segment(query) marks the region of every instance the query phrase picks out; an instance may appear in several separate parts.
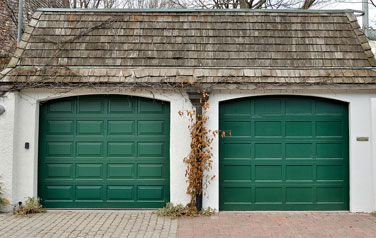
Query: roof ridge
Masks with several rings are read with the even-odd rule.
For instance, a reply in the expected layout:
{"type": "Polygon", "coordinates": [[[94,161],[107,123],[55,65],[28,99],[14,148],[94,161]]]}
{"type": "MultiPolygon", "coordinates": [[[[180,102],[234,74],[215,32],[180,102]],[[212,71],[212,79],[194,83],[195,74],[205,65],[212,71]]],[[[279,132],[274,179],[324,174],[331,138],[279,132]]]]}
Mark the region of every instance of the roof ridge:
{"type": "Polygon", "coordinates": [[[158,9],[154,8],[148,9],[126,9],[122,8],[92,9],[82,9],[60,8],[40,8],[36,11],[47,12],[245,12],[250,13],[254,12],[267,13],[347,13],[362,12],[358,10],[348,9],[327,9],[323,10],[319,9],[190,9],[185,8],[177,9],[158,9]]]}

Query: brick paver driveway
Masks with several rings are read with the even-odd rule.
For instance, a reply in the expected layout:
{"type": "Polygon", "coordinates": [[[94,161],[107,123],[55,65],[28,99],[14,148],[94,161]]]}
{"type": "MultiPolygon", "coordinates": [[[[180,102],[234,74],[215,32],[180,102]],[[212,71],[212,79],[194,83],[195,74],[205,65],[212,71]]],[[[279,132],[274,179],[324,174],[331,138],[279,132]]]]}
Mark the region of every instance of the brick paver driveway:
{"type": "Polygon", "coordinates": [[[179,238],[233,238],[251,237],[264,238],[330,238],[361,238],[376,237],[376,217],[366,214],[353,214],[346,212],[222,212],[210,217],[170,219],[156,216],[150,211],[105,211],[101,210],[81,211],[62,211],[50,210],[46,213],[35,215],[30,218],[13,216],[9,214],[0,214],[0,238],[48,238],[82,237],[93,238],[100,237],[104,238],[117,237],[147,237],[156,238],[160,237],[179,238]]]}
{"type": "Polygon", "coordinates": [[[159,238],[176,237],[177,220],[173,220],[155,215],[150,211],[99,211],[95,210],[89,211],[51,211],[44,214],[39,214],[35,215],[30,218],[26,217],[13,216],[9,214],[0,214],[0,238],[45,238],[49,237],[53,238],[78,237],[108,238],[117,237],[142,237],[159,238]]]}
{"type": "Polygon", "coordinates": [[[240,238],[244,237],[251,238],[327,238],[376,238],[376,217],[366,214],[353,214],[346,212],[222,212],[211,217],[179,219],[177,238],[184,238],[240,238]]]}

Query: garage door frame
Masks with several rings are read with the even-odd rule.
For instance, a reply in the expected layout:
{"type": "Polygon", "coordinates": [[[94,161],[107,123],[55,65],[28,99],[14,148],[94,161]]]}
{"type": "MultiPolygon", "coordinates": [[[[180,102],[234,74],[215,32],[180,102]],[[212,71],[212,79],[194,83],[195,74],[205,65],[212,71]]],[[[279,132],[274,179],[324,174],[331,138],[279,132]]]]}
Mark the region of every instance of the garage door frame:
{"type": "MultiPolygon", "coordinates": [[[[43,203],[45,206],[53,208],[123,208],[155,208],[164,206],[166,202],[170,201],[170,136],[170,103],[165,101],[151,99],[147,98],[113,94],[111,95],[96,94],[94,95],[87,95],[68,97],[61,98],[43,102],[45,103],[68,100],[75,98],[96,98],[100,97],[111,98],[127,98],[127,100],[135,100],[139,102],[157,103],[162,105],[163,110],[168,110],[163,113],[163,117],[165,121],[164,130],[165,137],[163,149],[166,157],[163,165],[165,181],[163,191],[164,200],[159,202],[153,201],[147,201],[147,199],[142,203],[137,204],[131,201],[128,202],[124,200],[104,204],[99,201],[88,201],[77,202],[73,207],[71,202],[66,202],[62,201],[57,205],[43,203]]],[[[40,124],[39,133],[39,141],[38,164],[38,192],[39,196],[43,195],[42,190],[43,183],[41,181],[41,177],[44,174],[39,172],[42,165],[40,155],[44,151],[42,139],[43,135],[41,132],[43,129],[44,125],[42,125],[43,119],[42,110],[38,113],[40,114],[39,120],[40,124]]],[[[149,180],[149,184],[145,184],[150,186],[159,184],[160,182],[154,183],[149,180]]],[[[139,180],[139,185],[143,185],[143,181],[139,180]]],[[[149,120],[153,117],[150,114],[149,120]]],[[[89,185],[93,181],[88,181],[89,185]]],[[[144,117],[143,121],[148,120],[144,117]]],[[[137,131],[139,126],[136,125],[137,131]]],[[[108,191],[103,191],[101,192],[105,193],[108,191]]],[[[107,168],[102,169],[107,171],[107,168]]],[[[42,105],[39,107],[42,109],[42,105]]],[[[81,118],[85,120],[85,117],[81,118]]],[[[94,180],[93,184],[95,184],[94,180]]]]}
{"type": "MultiPolygon", "coordinates": [[[[344,174],[345,186],[345,193],[348,195],[344,197],[344,201],[345,205],[336,205],[334,202],[330,204],[322,204],[319,206],[307,206],[307,204],[294,204],[286,206],[282,206],[277,203],[273,204],[264,204],[260,203],[256,205],[254,204],[238,204],[236,208],[232,207],[230,209],[223,204],[224,200],[223,187],[223,150],[222,148],[224,139],[220,139],[219,146],[219,209],[222,210],[349,210],[349,133],[348,110],[348,105],[344,102],[331,99],[319,98],[321,97],[282,95],[273,95],[269,96],[262,95],[258,96],[242,98],[237,98],[225,101],[219,101],[219,114],[220,116],[219,121],[220,129],[227,130],[231,128],[223,128],[223,118],[222,113],[224,104],[239,101],[246,100],[250,100],[270,98],[288,98],[290,97],[298,99],[313,99],[317,101],[331,102],[341,104],[345,108],[343,113],[344,119],[343,118],[344,126],[344,132],[342,142],[343,140],[345,150],[344,153],[345,164],[344,165],[347,172],[344,174]]],[[[267,186],[274,187],[272,180],[269,184],[263,183],[267,186]]],[[[255,196],[253,194],[249,196],[255,196]]],[[[256,200],[252,200],[253,203],[256,200]]]]}

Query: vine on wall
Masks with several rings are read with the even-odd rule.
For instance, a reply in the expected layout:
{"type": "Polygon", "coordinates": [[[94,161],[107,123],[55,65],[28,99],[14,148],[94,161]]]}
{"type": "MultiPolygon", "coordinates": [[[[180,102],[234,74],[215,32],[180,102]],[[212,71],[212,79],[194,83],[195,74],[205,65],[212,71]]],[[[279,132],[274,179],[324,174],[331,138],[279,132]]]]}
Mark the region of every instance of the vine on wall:
{"type": "Polygon", "coordinates": [[[190,197],[190,201],[188,205],[189,209],[196,209],[195,202],[196,204],[196,196],[203,194],[203,188],[207,188],[210,183],[216,176],[210,176],[208,172],[212,169],[213,157],[211,144],[218,133],[218,131],[213,131],[209,129],[205,125],[209,118],[207,115],[207,111],[209,108],[207,101],[209,94],[203,91],[200,103],[202,106],[202,113],[200,114],[193,111],[179,111],[180,117],[187,116],[190,123],[188,127],[190,131],[191,141],[190,148],[190,152],[188,156],[184,158],[184,162],[187,166],[185,173],[188,185],[186,192],[190,197]]]}

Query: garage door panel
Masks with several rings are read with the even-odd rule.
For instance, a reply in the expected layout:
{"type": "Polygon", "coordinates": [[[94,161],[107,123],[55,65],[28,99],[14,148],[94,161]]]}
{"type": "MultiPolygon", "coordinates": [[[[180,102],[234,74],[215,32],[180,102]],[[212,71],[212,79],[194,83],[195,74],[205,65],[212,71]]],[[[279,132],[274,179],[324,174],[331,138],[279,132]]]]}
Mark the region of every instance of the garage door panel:
{"type": "Polygon", "coordinates": [[[348,117],[346,104],[328,100],[309,97],[281,96],[270,96],[268,97],[257,97],[224,102],[220,104],[220,130],[231,130],[233,125],[236,132],[242,135],[242,127],[248,131],[250,127],[251,134],[246,136],[226,136],[220,139],[220,210],[348,210],[348,117]],[[251,108],[249,117],[242,115],[242,121],[234,114],[228,114],[232,107],[237,107],[237,111],[247,111],[251,108]],[[245,109],[238,106],[245,105],[245,109]]]}
{"type": "Polygon", "coordinates": [[[104,152],[103,143],[101,142],[78,142],[77,145],[77,157],[104,157],[104,152]]]}
{"type": "Polygon", "coordinates": [[[302,98],[298,100],[292,99],[288,99],[288,97],[285,101],[285,109],[286,115],[301,115],[312,114],[313,110],[314,104],[312,99],[306,99],[302,98]]]}
{"type": "Polygon", "coordinates": [[[118,98],[114,97],[109,99],[108,110],[109,114],[132,114],[136,113],[136,106],[134,101],[132,100],[123,100],[125,99],[120,97],[118,98]]]}
{"type": "Polygon", "coordinates": [[[97,179],[102,180],[103,176],[103,164],[84,164],[78,163],[80,164],[76,164],[76,179],[97,179]]]}
{"type": "Polygon", "coordinates": [[[255,121],[254,124],[255,124],[254,127],[255,132],[254,134],[256,138],[259,137],[282,137],[282,123],[279,121],[255,121]]]}
{"type": "Polygon", "coordinates": [[[164,155],[164,143],[162,142],[142,142],[138,143],[138,156],[141,157],[163,157],[164,155]]]}
{"type": "Polygon", "coordinates": [[[343,203],[343,202],[345,199],[345,192],[343,187],[317,187],[317,202],[320,203],[343,203]]]}
{"type": "Polygon", "coordinates": [[[250,158],[251,150],[251,144],[249,143],[244,144],[242,143],[228,143],[224,144],[225,149],[224,158],[225,160],[235,158],[241,158],[248,159],[250,158]]]}
{"type": "Polygon", "coordinates": [[[74,144],[71,142],[48,142],[47,144],[47,148],[46,155],[49,157],[73,157],[74,155],[74,144]]]}
{"type": "Polygon", "coordinates": [[[165,135],[166,130],[165,129],[165,121],[158,121],[154,120],[152,121],[138,121],[138,134],[141,135],[165,135]]]}
{"type": "Polygon", "coordinates": [[[149,114],[164,114],[165,112],[165,108],[163,103],[160,103],[153,100],[144,99],[140,99],[139,102],[139,113],[144,114],[142,113],[149,114]]]}
{"type": "Polygon", "coordinates": [[[310,160],[314,159],[314,145],[311,143],[286,143],[285,146],[285,156],[286,160],[293,159],[306,159],[310,160]]]}
{"type": "Polygon", "coordinates": [[[316,124],[316,136],[319,137],[342,137],[343,135],[343,130],[342,121],[317,121],[316,124]]]}
{"type": "Polygon", "coordinates": [[[48,121],[47,122],[47,132],[45,132],[49,135],[73,135],[74,133],[74,121],[72,120],[50,120],[48,121]]]}
{"type": "Polygon", "coordinates": [[[73,179],[73,164],[71,163],[54,163],[52,164],[46,163],[44,168],[46,171],[46,179],[73,179]]]}
{"type": "Polygon", "coordinates": [[[257,115],[271,115],[269,114],[277,115],[282,113],[282,104],[280,99],[274,99],[270,98],[272,99],[261,99],[263,100],[255,99],[254,102],[254,114],[257,115]]]}
{"type": "Polygon", "coordinates": [[[289,181],[305,181],[303,182],[309,181],[313,181],[314,177],[314,173],[313,165],[286,165],[286,180],[289,181]]]}
{"type": "Polygon", "coordinates": [[[47,107],[47,111],[48,113],[53,115],[58,114],[75,114],[75,101],[71,99],[64,99],[66,100],[61,100],[50,103],[47,107]]]}
{"type": "Polygon", "coordinates": [[[250,121],[225,121],[224,120],[222,129],[226,134],[228,137],[229,135],[230,130],[231,132],[231,136],[232,138],[243,137],[250,137],[251,135],[251,126],[250,121]]]}
{"type": "Polygon", "coordinates": [[[76,195],[75,200],[84,200],[89,201],[87,200],[94,201],[103,201],[103,186],[101,185],[95,185],[87,186],[79,185],[81,186],[76,186],[76,195]]]}
{"type": "Polygon", "coordinates": [[[135,171],[134,164],[119,164],[113,163],[107,165],[107,178],[110,179],[134,179],[135,177],[135,171]]]}
{"type": "Polygon", "coordinates": [[[281,204],[283,201],[283,195],[282,188],[280,187],[256,187],[255,190],[255,203],[266,203],[281,204]]]}
{"type": "Polygon", "coordinates": [[[313,136],[312,129],[313,122],[311,121],[286,121],[285,128],[286,137],[311,137],[313,136]]]}
{"type": "Polygon", "coordinates": [[[343,165],[341,164],[339,165],[318,165],[317,168],[317,173],[316,177],[318,181],[340,181],[340,182],[344,181],[345,177],[344,172],[345,170],[343,165]]]}
{"type": "Polygon", "coordinates": [[[345,114],[343,104],[336,102],[325,100],[317,100],[315,105],[316,105],[315,109],[316,114],[320,114],[337,115],[341,115],[345,114]]]}
{"type": "Polygon", "coordinates": [[[228,204],[231,203],[246,203],[250,204],[252,202],[250,202],[252,198],[252,189],[248,187],[224,187],[223,190],[224,193],[223,202],[228,204]]]}
{"type": "Polygon", "coordinates": [[[149,201],[163,201],[164,199],[164,186],[138,186],[137,188],[138,200],[149,201]]]}
{"type": "Polygon", "coordinates": [[[342,159],[344,155],[343,154],[343,144],[341,143],[317,143],[316,145],[316,149],[317,159],[342,159]]]}
{"type": "Polygon", "coordinates": [[[41,106],[39,153],[39,179],[38,193],[45,207],[56,208],[156,208],[164,206],[169,199],[169,103],[134,97],[104,95],[94,95],[64,99],[47,102],[41,106]]]}
{"type": "Polygon", "coordinates": [[[224,165],[223,168],[223,175],[222,173],[223,178],[222,178],[225,182],[230,181],[242,181],[246,180],[251,181],[252,167],[251,165],[240,164],[236,165],[232,164],[230,165],[224,165]]]}
{"type": "Polygon", "coordinates": [[[309,204],[313,204],[315,201],[314,196],[314,192],[312,187],[287,187],[286,190],[286,203],[292,204],[296,204],[296,203],[300,204],[302,203],[309,204]]]}
{"type": "Polygon", "coordinates": [[[78,102],[78,108],[77,113],[82,114],[89,114],[87,113],[93,114],[91,113],[100,114],[104,114],[105,110],[105,103],[103,99],[102,98],[92,97],[81,97],[78,102]]]}
{"type": "Polygon", "coordinates": [[[91,121],[77,121],[77,135],[103,135],[104,131],[104,121],[101,121],[93,120],[91,121]]]}
{"type": "Polygon", "coordinates": [[[135,121],[121,121],[109,120],[108,123],[108,135],[134,135],[136,134],[135,125],[135,121]]]}
{"type": "Polygon", "coordinates": [[[133,142],[108,142],[107,147],[107,157],[123,157],[121,158],[128,157],[136,157],[135,150],[136,152],[136,144],[133,142]]]}
{"type": "Polygon", "coordinates": [[[255,155],[254,155],[256,160],[259,159],[281,159],[283,158],[282,151],[282,144],[280,143],[255,143],[254,147],[255,149],[255,155]]]}
{"type": "Polygon", "coordinates": [[[232,103],[234,104],[227,104],[223,105],[222,109],[222,113],[224,117],[229,116],[233,117],[234,116],[238,116],[236,117],[242,116],[249,117],[251,114],[251,106],[250,101],[246,100],[237,100],[239,101],[232,103]]]}
{"type": "Polygon", "coordinates": [[[107,191],[107,200],[112,201],[134,201],[134,186],[108,186],[107,191]]]}
{"type": "Polygon", "coordinates": [[[138,166],[138,170],[137,174],[139,179],[163,179],[164,177],[164,173],[163,164],[145,164],[139,163],[138,166]]]}
{"type": "Polygon", "coordinates": [[[44,188],[46,196],[45,197],[46,200],[69,200],[69,201],[73,200],[73,186],[71,185],[60,185],[50,186],[48,185],[44,187],[44,188]]]}
{"type": "Polygon", "coordinates": [[[282,181],[282,169],[283,169],[281,165],[256,165],[255,168],[255,180],[258,181],[282,181]]]}

